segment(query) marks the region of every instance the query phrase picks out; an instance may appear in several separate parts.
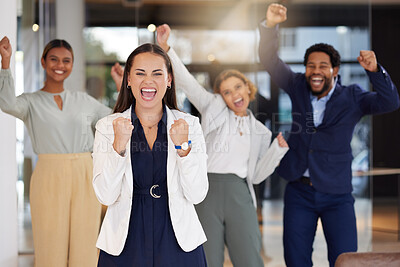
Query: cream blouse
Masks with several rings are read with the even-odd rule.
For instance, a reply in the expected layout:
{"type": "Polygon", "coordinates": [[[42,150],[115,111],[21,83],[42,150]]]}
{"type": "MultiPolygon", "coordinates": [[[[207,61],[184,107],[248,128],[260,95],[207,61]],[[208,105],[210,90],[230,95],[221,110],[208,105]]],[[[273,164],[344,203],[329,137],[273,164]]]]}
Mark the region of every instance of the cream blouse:
{"type": "Polygon", "coordinates": [[[92,152],[94,137],[94,126],[99,119],[108,115],[112,110],[84,92],[76,92],[65,90],[60,93],[54,94],[42,91],[37,91],[33,93],[24,93],[16,98],[13,78],[9,69],[2,69],[0,73],[0,107],[2,111],[18,118],[24,122],[29,134],[31,138],[33,149],[36,154],[49,153],[73,153],[92,152]],[[54,100],[54,95],[59,95],[64,103],[61,111],[54,100]]]}

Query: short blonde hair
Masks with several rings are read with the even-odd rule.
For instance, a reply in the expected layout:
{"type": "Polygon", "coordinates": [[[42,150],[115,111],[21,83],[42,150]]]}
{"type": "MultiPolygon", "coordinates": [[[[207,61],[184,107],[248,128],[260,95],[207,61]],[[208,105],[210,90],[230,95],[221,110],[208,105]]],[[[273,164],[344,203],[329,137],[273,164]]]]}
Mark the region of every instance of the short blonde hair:
{"type": "Polygon", "coordinates": [[[223,71],[216,77],[213,88],[214,93],[219,93],[220,95],[220,89],[221,83],[231,77],[235,77],[243,81],[249,88],[250,92],[249,97],[250,101],[251,101],[255,100],[257,91],[257,88],[244,74],[237,70],[233,69],[229,69],[223,71]]]}

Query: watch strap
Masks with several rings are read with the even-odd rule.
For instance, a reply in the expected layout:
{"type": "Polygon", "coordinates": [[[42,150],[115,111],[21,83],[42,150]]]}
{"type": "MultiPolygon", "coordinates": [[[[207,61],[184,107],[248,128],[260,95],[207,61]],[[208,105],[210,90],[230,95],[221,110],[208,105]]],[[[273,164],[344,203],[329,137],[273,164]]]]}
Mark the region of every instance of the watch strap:
{"type": "MultiPolygon", "coordinates": [[[[175,149],[182,149],[182,145],[179,146],[175,145],[175,149]]],[[[190,140],[187,142],[190,147],[191,144],[191,140],[190,140]]]]}

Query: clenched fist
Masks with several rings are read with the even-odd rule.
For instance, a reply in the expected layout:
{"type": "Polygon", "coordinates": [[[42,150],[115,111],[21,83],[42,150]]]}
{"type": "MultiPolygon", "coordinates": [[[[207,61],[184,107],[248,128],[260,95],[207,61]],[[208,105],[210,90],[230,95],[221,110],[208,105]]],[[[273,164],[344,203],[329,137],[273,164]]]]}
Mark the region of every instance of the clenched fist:
{"type": "Polygon", "coordinates": [[[288,145],[281,132],[280,132],[276,138],[277,138],[279,146],[282,147],[288,147],[288,145]]]}
{"type": "Polygon", "coordinates": [[[157,42],[162,49],[166,52],[168,52],[169,48],[168,41],[171,29],[170,28],[168,24],[164,24],[157,27],[157,42]]]}
{"type": "Polygon", "coordinates": [[[271,3],[273,4],[270,4],[267,10],[266,17],[266,23],[267,27],[275,27],[275,25],[283,22],[286,21],[287,17],[287,9],[285,6],[275,3],[271,3]]]}
{"type": "Polygon", "coordinates": [[[111,67],[111,73],[110,71],[111,76],[114,81],[116,85],[117,92],[119,92],[120,91],[123,79],[124,70],[121,65],[117,62],[111,67]]]}
{"type": "MultiPolygon", "coordinates": [[[[169,133],[174,145],[179,146],[184,142],[188,142],[189,126],[187,122],[183,119],[178,119],[180,120],[174,120],[174,122],[171,126],[169,133]]],[[[185,156],[189,153],[190,149],[190,147],[188,150],[184,151],[178,151],[179,156],[185,156]]]]}
{"type": "Polygon", "coordinates": [[[2,67],[4,69],[8,69],[10,64],[10,60],[12,53],[12,48],[8,38],[6,36],[2,38],[0,42],[0,51],[2,67]]]}
{"type": "Polygon", "coordinates": [[[372,72],[377,72],[378,70],[377,60],[374,52],[373,51],[365,50],[361,50],[360,53],[360,55],[357,59],[362,67],[366,70],[372,72]]]}
{"type": "Polygon", "coordinates": [[[126,146],[129,141],[131,137],[133,128],[134,128],[130,119],[120,117],[112,121],[114,122],[113,123],[114,135],[114,140],[113,147],[116,152],[122,156],[126,153],[125,152],[126,146]]]}

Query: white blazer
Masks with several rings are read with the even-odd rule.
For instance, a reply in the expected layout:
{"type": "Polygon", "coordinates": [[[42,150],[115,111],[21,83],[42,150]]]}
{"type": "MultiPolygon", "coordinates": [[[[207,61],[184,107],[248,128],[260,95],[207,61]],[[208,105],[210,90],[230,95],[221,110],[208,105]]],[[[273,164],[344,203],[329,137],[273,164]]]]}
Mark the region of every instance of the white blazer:
{"type": "MultiPolygon", "coordinates": [[[[176,88],[182,90],[186,95],[190,101],[202,115],[202,119],[201,123],[207,144],[214,148],[214,143],[222,143],[227,137],[220,133],[229,132],[229,130],[221,129],[224,127],[229,127],[229,112],[233,112],[227,106],[221,95],[208,92],[205,88],[202,87],[186,68],[171,46],[168,54],[171,60],[175,75],[175,80],[176,88]]],[[[250,155],[248,163],[248,172],[246,180],[253,200],[255,208],[257,203],[255,194],[253,184],[258,184],[263,181],[274,172],[280,161],[288,150],[288,148],[279,146],[276,138],[271,145],[271,139],[272,133],[268,128],[255,118],[251,111],[247,109],[250,119],[250,155]]],[[[212,149],[208,149],[208,153],[212,153],[212,149]]]]}
{"type": "MultiPolygon", "coordinates": [[[[200,124],[197,117],[175,110],[167,109],[168,148],[167,167],[167,183],[170,215],[175,235],[179,245],[186,252],[192,251],[207,240],[195,210],[194,205],[204,200],[208,191],[208,182],[206,165],[207,159],[205,142],[200,124]],[[183,118],[189,125],[189,138],[192,142],[190,153],[185,157],[180,157],[177,153],[169,134],[169,130],[174,121],[183,118]]],[[[96,245],[100,249],[112,255],[119,255],[124,247],[128,232],[133,193],[133,179],[129,141],[126,147],[126,153],[123,158],[113,149],[114,133],[112,123],[118,117],[131,118],[131,107],[124,112],[112,114],[102,119],[97,122],[93,151],[93,187],[99,201],[108,207],[96,245]]]]}

